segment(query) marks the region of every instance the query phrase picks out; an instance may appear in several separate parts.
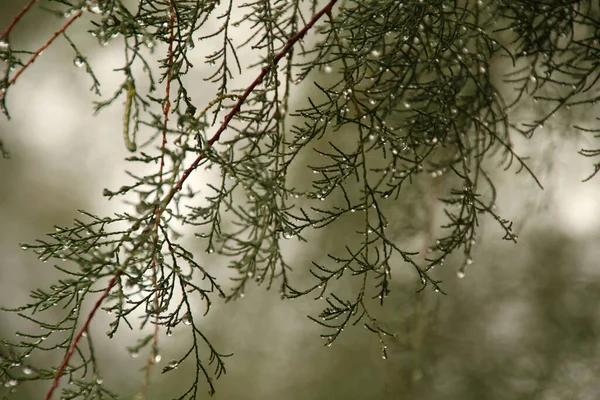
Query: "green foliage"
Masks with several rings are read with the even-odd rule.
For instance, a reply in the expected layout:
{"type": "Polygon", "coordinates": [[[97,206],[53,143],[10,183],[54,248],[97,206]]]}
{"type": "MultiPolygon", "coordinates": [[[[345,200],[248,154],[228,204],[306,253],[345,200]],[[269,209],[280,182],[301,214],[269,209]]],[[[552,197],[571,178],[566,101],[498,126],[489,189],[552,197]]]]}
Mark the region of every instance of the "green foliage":
{"type": "MultiPolygon", "coordinates": [[[[488,217],[499,225],[504,240],[517,241],[512,225],[495,210],[496,191],[491,172],[499,166],[527,172],[541,186],[529,166],[514,150],[512,135],[529,137],[560,110],[596,104],[600,26],[597,8],[588,1],[344,1],[258,0],[242,4],[229,0],[143,0],[128,3],[117,0],[41,1],[39,6],[67,21],[49,42],[64,39],[72,46],[74,63],[88,72],[94,93],[100,94],[101,85],[77,40],[65,34],[72,23],[85,23],[101,45],[118,43],[123,47],[122,82],[114,94],[96,104],[96,110],[123,105],[123,136],[130,163],[152,167],[153,171],[144,175],[129,173],[131,184],[103,193],[109,198],[135,199],[135,212],[102,217],[86,211],[72,226],[59,226],[46,239],[21,246],[36,253],[42,261],[53,261],[63,277],[47,289],[32,290],[30,303],[12,310],[40,327],[41,334],[19,332],[21,339],[2,349],[0,377],[8,399],[15,387],[33,380],[52,380],[50,395],[61,377],[75,385],[62,390],[62,399],[122,398],[104,387],[88,324],[99,309],[113,315],[107,335],[112,338],[122,328],[141,329],[150,324],[156,330],[128,349],[134,355],[147,350],[150,355],[140,394],[144,393],[159,350],[158,332],[186,328],[191,338],[189,349],[161,371],[170,374],[183,362],[195,365],[194,379],[173,398],[199,398],[225,370],[226,353],[215,348],[198,321],[198,308],[207,313],[217,298],[238,299],[252,283],[277,289],[283,299],[311,295],[324,300],[325,309],[313,320],[322,325],[328,346],[349,326],[361,324],[376,335],[386,359],[386,337],[392,334],[374,316],[373,309],[384,304],[390,289],[393,264],[412,268],[417,290],[444,291],[431,271],[457,252],[463,259],[456,268],[461,278],[470,262],[481,218],[488,217]],[[419,184],[433,188],[428,194],[445,210],[439,233],[422,252],[407,246],[389,226],[395,210],[405,199],[407,190],[419,184]],[[310,241],[309,232],[348,220],[361,222],[342,254],[327,253],[328,263],[312,263],[313,284],[302,288],[292,280],[293,261],[286,259],[283,245],[290,240],[310,241]],[[186,89],[186,75],[196,73],[189,56],[196,51],[203,55],[208,71],[203,78],[219,86],[210,99],[186,89]],[[229,290],[196,259],[198,246],[227,260],[233,284],[229,290]],[[536,119],[520,125],[509,118],[511,110],[527,98],[548,105],[536,119]],[[28,355],[44,351],[58,352],[65,359],[61,366],[39,367],[28,364],[28,355]],[[291,93],[300,82],[314,82],[319,91],[296,110],[291,93]],[[219,181],[200,191],[187,179],[201,169],[218,171],[219,181]],[[294,184],[293,176],[311,152],[318,154],[318,164],[312,165],[312,181],[294,184]],[[248,88],[234,87],[230,81],[248,67],[259,76],[248,88]],[[63,320],[47,322],[42,312],[56,305],[65,310],[63,320]],[[243,48],[259,55],[251,66],[237,54],[243,48]],[[199,42],[220,41],[218,50],[205,54],[199,42]],[[507,59],[514,66],[510,72],[497,71],[496,64],[507,59]],[[351,295],[337,293],[341,281],[355,289],[351,295]],[[197,241],[183,241],[183,230],[194,231],[197,241]],[[251,32],[242,39],[234,33],[241,28],[251,32]],[[515,92],[506,94],[506,82],[515,92]]],[[[12,47],[11,25],[0,37],[0,58],[6,65],[0,96],[7,117],[13,83],[46,46],[34,51],[12,47]]],[[[574,126],[582,132],[597,133],[596,127],[574,126]]],[[[596,157],[600,151],[586,148],[580,154],[596,157]]],[[[8,154],[0,141],[0,153],[8,154]]]]}

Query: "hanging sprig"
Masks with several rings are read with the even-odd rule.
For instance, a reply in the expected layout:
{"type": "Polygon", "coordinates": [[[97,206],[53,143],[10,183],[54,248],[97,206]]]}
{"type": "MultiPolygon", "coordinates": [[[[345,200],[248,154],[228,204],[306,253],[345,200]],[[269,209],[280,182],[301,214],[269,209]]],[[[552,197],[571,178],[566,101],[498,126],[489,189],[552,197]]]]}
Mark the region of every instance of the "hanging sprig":
{"type": "Polygon", "coordinates": [[[130,152],[134,152],[137,150],[136,139],[136,131],[130,132],[130,123],[132,107],[135,96],[136,98],[136,93],[134,81],[131,79],[127,79],[126,84],[126,99],[124,111],[123,124],[123,137],[125,146],[130,152]]]}

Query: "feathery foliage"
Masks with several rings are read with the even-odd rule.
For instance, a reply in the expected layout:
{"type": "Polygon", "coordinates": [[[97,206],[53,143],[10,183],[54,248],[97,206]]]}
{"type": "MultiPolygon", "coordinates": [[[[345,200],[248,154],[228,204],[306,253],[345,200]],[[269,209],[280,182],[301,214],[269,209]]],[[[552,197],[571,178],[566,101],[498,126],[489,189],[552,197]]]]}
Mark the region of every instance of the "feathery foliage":
{"type": "MultiPolygon", "coordinates": [[[[1,107],[8,118],[13,84],[36,58],[56,40],[66,40],[72,46],[74,65],[88,71],[92,91],[100,96],[101,83],[75,37],[67,35],[74,25],[85,24],[99,43],[123,47],[122,82],[114,94],[96,103],[96,111],[123,105],[123,143],[132,154],[126,161],[151,167],[146,175],[129,174],[131,183],[118,189],[105,189],[104,196],[134,202],[134,211],[102,217],[85,210],[71,226],[59,226],[43,240],[21,246],[36,253],[42,261],[55,262],[62,278],[47,288],[31,291],[31,302],[12,310],[40,327],[37,333],[18,332],[21,339],[0,350],[0,380],[7,399],[17,387],[36,380],[49,380],[48,400],[61,379],[73,384],[62,388],[61,399],[123,398],[103,386],[101,365],[97,363],[89,323],[100,309],[112,314],[108,337],[125,328],[154,330],[128,349],[134,356],[144,351],[150,353],[139,395],[144,396],[152,367],[159,360],[159,331],[188,330],[191,347],[161,371],[170,374],[182,363],[193,363],[196,372],[192,381],[172,398],[197,399],[207,390],[214,394],[214,379],[225,373],[226,352],[214,346],[198,321],[218,298],[239,299],[249,285],[260,284],[278,290],[283,299],[311,295],[326,302],[323,311],[312,319],[323,326],[325,342],[329,345],[349,326],[361,324],[376,335],[385,359],[388,332],[372,311],[389,295],[393,268],[412,268],[417,289],[443,292],[443,285],[431,272],[453,254],[461,254],[462,262],[454,267],[461,278],[471,261],[481,219],[486,217],[497,223],[505,240],[517,242],[512,226],[495,208],[496,194],[492,170],[501,167],[527,173],[542,186],[526,162],[514,149],[514,136],[529,138],[555,114],[568,109],[595,106],[598,96],[599,9],[591,1],[373,0],[257,0],[243,3],[230,0],[52,0],[30,1],[0,36],[0,59],[5,65],[0,84],[1,107]],[[282,247],[288,241],[312,241],[309,233],[346,219],[361,222],[342,254],[327,253],[328,261],[312,263],[313,284],[303,288],[293,281],[294,264],[282,247]],[[422,251],[407,246],[390,227],[395,208],[406,201],[405,192],[415,185],[430,186],[431,212],[439,205],[445,213],[438,231],[422,251]],[[32,7],[43,7],[60,27],[42,47],[34,50],[14,47],[12,30],[32,7]],[[228,289],[197,258],[198,246],[227,260],[233,283],[228,289]],[[206,59],[202,78],[218,86],[210,99],[187,89],[186,77],[200,75],[190,60],[191,53],[199,53],[206,59]],[[511,111],[528,99],[543,105],[533,121],[511,120],[511,111]],[[294,183],[293,176],[310,152],[319,154],[310,182],[294,183]],[[57,366],[44,367],[28,363],[28,355],[45,351],[58,352],[64,361],[57,366]],[[217,171],[218,181],[201,190],[188,179],[201,169],[217,171]],[[292,96],[301,82],[314,83],[319,92],[298,107],[292,96]],[[233,79],[247,69],[258,77],[247,87],[232,84],[233,79]],[[64,319],[48,322],[43,313],[56,305],[64,309],[64,319]],[[335,292],[341,282],[354,282],[351,297],[335,292]],[[195,232],[193,248],[188,248],[182,232],[195,232]],[[237,53],[249,48],[256,59],[249,63],[237,53]],[[207,42],[221,43],[214,52],[206,53],[207,42]],[[498,71],[500,62],[512,66],[509,71],[498,71]],[[242,28],[249,33],[243,38],[236,34],[242,28]]],[[[598,127],[574,125],[582,133],[597,135],[598,127]]],[[[598,157],[599,149],[582,149],[582,156],[598,157]]],[[[600,162],[595,164],[590,178],[600,170],[600,162]]],[[[0,152],[8,158],[8,151],[0,144],[0,152]]]]}

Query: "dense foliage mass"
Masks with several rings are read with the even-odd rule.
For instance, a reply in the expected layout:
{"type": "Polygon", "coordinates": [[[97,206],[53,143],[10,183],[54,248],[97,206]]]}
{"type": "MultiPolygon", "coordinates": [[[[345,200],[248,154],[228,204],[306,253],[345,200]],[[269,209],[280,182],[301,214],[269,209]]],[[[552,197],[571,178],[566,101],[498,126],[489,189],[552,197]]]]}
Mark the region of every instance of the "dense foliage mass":
{"type": "MultiPolygon", "coordinates": [[[[124,146],[130,151],[129,163],[147,165],[144,175],[130,173],[130,184],[103,192],[107,198],[126,198],[135,210],[102,217],[86,210],[71,226],[59,226],[46,238],[21,247],[35,252],[42,261],[54,262],[63,277],[46,288],[31,291],[31,302],[13,310],[39,326],[37,333],[19,332],[20,339],[0,349],[0,379],[8,399],[16,388],[38,379],[51,381],[47,399],[63,379],[62,399],[123,398],[102,385],[102,366],[97,364],[89,324],[99,309],[112,314],[108,337],[125,327],[136,329],[151,325],[154,331],[127,350],[133,354],[150,353],[139,396],[145,393],[151,370],[159,358],[159,332],[189,331],[191,347],[161,371],[173,373],[182,362],[195,365],[194,379],[172,397],[196,399],[207,391],[214,393],[214,379],[224,373],[226,352],[215,348],[197,320],[217,298],[239,299],[249,285],[260,284],[278,291],[283,299],[309,295],[326,302],[323,311],[312,319],[323,326],[326,345],[334,342],[346,328],[359,323],[375,334],[385,359],[387,336],[392,335],[373,315],[372,309],[386,303],[394,268],[411,268],[417,290],[445,291],[443,285],[431,272],[453,253],[461,256],[456,275],[463,277],[470,263],[480,221],[485,216],[498,223],[504,240],[518,241],[511,223],[496,211],[496,190],[490,170],[500,167],[525,172],[541,186],[525,160],[514,151],[514,136],[529,138],[556,114],[575,107],[586,109],[597,102],[600,11],[591,1],[374,0],[370,1],[258,0],[244,3],[227,0],[142,0],[30,1],[0,36],[0,58],[5,68],[0,84],[1,107],[8,118],[14,82],[28,78],[25,70],[55,41],[67,41],[73,49],[73,64],[88,71],[94,92],[100,94],[101,85],[88,58],[69,31],[83,24],[102,46],[109,42],[124,49],[119,90],[96,104],[96,110],[122,106],[124,146]],[[344,253],[326,253],[329,261],[312,263],[312,285],[294,281],[294,261],[286,258],[285,243],[315,240],[313,232],[347,219],[355,222],[344,253]],[[443,208],[443,217],[422,229],[427,243],[421,250],[409,246],[394,225],[393,217],[414,186],[427,188],[421,205],[430,214],[443,208]],[[43,7],[59,30],[36,50],[13,47],[13,31],[34,7],[43,7]],[[227,288],[198,259],[198,247],[227,259],[234,285],[227,288]],[[218,84],[215,94],[193,93],[186,78],[200,74],[189,59],[195,52],[204,56],[203,79],[218,84]],[[63,360],[59,366],[30,365],[27,357],[41,351],[57,352],[63,360]],[[540,103],[537,112],[516,121],[510,118],[514,109],[528,99],[540,103]],[[209,169],[220,179],[207,185],[190,184],[190,176],[209,169]],[[318,91],[303,101],[292,100],[302,82],[314,83],[318,91]],[[43,311],[58,305],[66,310],[62,320],[46,321],[43,311]],[[248,68],[256,78],[244,87],[231,82],[248,68]],[[237,53],[250,49],[254,59],[249,62],[237,53]],[[353,288],[352,295],[336,291],[342,284],[353,288]],[[209,53],[204,43],[220,44],[209,53]],[[184,240],[191,230],[197,240],[184,240]],[[297,172],[309,167],[310,176],[297,172]],[[141,323],[132,318],[143,313],[141,323]]],[[[574,125],[582,134],[595,134],[597,127],[574,125]]],[[[600,149],[585,149],[580,154],[595,158],[600,149]]],[[[590,178],[600,169],[598,162],[590,178]]]]}

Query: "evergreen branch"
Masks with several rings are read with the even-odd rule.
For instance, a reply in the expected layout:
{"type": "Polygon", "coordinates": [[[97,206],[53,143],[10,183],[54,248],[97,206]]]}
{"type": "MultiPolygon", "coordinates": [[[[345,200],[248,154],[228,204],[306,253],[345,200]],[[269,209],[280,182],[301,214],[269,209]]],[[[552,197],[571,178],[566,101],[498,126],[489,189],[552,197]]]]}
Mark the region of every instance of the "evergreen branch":
{"type": "MultiPolygon", "coordinates": [[[[238,101],[231,111],[225,118],[223,123],[217,132],[207,142],[203,152],[196,159],[184,172],[177,184],[154,211],[153,228],[147,227],[145,231],[147,234],[142,236],[132,252],[143,244],[149,232],[148,228],[154,230],[152,236],[155,243],[153,248],[157,248],[158,231],[158,225],[162,215],[177,191],[181,189],[184,182],[205,156],[208,149],[219,140],[220,136],[236,113],[240,110],[243,103],[254,89],[264,78],[293,45],[306,34],[306,33],[322,15],[328,12],[337,1],[333,0],[311,19],[304,28],[288,41],[284,47],[273,59],[273,64],[263,67],[259,75],[240,97],[238,101]]],[[[119,278],[124,272],[124,268],[117,269],[102,295],[96,302],[86,319],[83,326],[72,340],[70,348],[57,371],[51,386],[45,398],[49,400],[57,386],[58,382],[76,349],[80,340],[97,310],[107,297],[119,278]]],[[[166,126],[170,104],[168,96],[170,90],[166,90],[166,99],[163,110],[164,121],[163,128],[162,160],[164,156],[164,152],[166,141],[166,126]]],[[[160,182],[162,178],[162,170],[165,162],[161,162],[158,176],[160,182]]],[[[167,71],[167,89],[170,85],[170,77],[167,71]]],[[[153,266],[153,279],[156,279],[156,268],[153,266]]],[[[204,375],[210,380],[205,370],[204,375]]],[[[157,320],[154,327],[158,326],[157,320]]],[[[219,374],[220,368],[216,370],[219,374]]],[[[156,349],[156,342],[153,348],[156,349]]],[[[172,50],[168,50],[170,55],[172,50]]],[[[206,343],[206,338],[202,336],[206,343]]]]}
{"type": "MultiPolygon", "coordinates": [[[[61,33],[75,52],[74,66],[86,68],[97,94],[100,86],[86,59],[65,32],[85,10],[98,15],[89,32],[103,45],[120,33],[126,61],[118,70],[125,78],[113,95],[96,104],[96,112],[125,96],[122,125],[125,148],[135,152],[126,161],[159,166],[143,174],[125,171],[133,182],[103,193],[109,198],[127,194],[126,203],[136,211],[103,218],[89,214],[24,248],[32,249],[41,260],[72,261],[54,268],[63,276],[47,287],[31,290],[29,303],[10,310],[41,329],[41,333],[22,333],[1,352],[0,377],[10,396],[20,381],[50,380],[49,398],[65,374],[73,385],[63,389],[62,398],[118,398],[103,387],[93,345],[88,328],[98,307],[113,315],[107,335],[110,339],[123,327],[153,329],[126,348],[133,356],[148,351],[138,396],[146,394],[154,366],[160,361],[158,333],[164,328],[168,337],[180,323],[189,327],[191,345],[161,371],[167,373],[186,361],[194,363],[195,375],[178,399],[197,398],[203,381],[214,394],[214,379],[225,373],[225,354],[216,350],[194,313],[206,315],[217,297],[228,301],[243,296],[249,285],[277,286],[282,299],[310,295],[326,301],[323,311],[314,320],[328,330],[322,335],[330,345],[347,328],[359,323],[376,336],[385,360],[388,331],[375,317],[374,305],[389,306],[387,296],[397,292],[396,268],[408,269],[418,293],[427,287],[444,294],[436,270],[458,253],[457,277],[462,278],[472,259],[483,216],[500,227],[504,240],[518,241],[512,224],[494,209],[498,192],[487,161],[497,162],[494,169],[523,169],[541,186],[526,158],[517,155],[512,137],[519,132],[527,139],[556,114],[573,107],[591,107],[597,99],[600,22],[590,2],[457,2],[377,0],[342,1],[334,19],[332,0],[318,12],[318,0],[258,0],[238,5],[232,0],[140,0],[134,13],[121,0],[49,1],[59,8],[46,10],[68,22],[36,51],[18,50],[9,44],[12,29],[34,4],[33,0],[18,14],[0,39],[0,60],[8,65],[0,87],[0,106],[5,110],[6,90],[61,33]],[[311,232],[341,221],[355,224],[340,238],[339,249],[328,249],[325,260],[314,260],[307,273],[311,279],[302,290],[292,287],[285,240],[307,241],[311,232]],[[216,95],[195,94],[206,104],[196,107],[185,85],[199,28],[206,27],[212,16],[217,27],[198,39],[214,38],[221,47],[203,59],[211,68],[206,79],[218,83],[216,95]],[[229,258],[233,284],[226,294],[218,281],[179,242],[182,226],[195,227],[207,251],[229,258]],[[230,94],[229,82],[242,67],[237,51],[243,47],[256,52],[260,71],[250,84],[230,94]],[[303,106],[289,113],[292,84],[327,73],[303,106]],[[34,368],[24,359],[35,351],[53,351],[64,355],[58,368],[34,368]],[[517,125],[509,114],[529,100],[542,103],[534,117],[517,125]],[[193,172],[201,167],[218,169],[217,183],[206,182],[201,190],[189,181],[193,172]],[[298,162],[315,173],[292,188],[290,173],[298,162]],[[492,71],[499,55],[512,65],[499,86],[492,71]],[[310,50],[302,40],[313,27],[320,35],[310,50]],[[158,48],[165,53],[154,66],[144,55],[158,48]],[[154,74],[158,65],[163,94],[156,95],[154,74]],[[49,323],[44,317],[54,305],[62,314],[49,323]],[[142,68],[147,82],[140,83],[133,74],[142,68]],[[338,295],[340,287],[355,289],[348,297],[338,295]],[[330,21],[317,29],[315,24],[326,14],[330,21]],[[25,366],[22,377],[10,369],[17,365],[25,366]],[[240,25],[245,35],[242,39],[231,34],[240,25]],[[80,312],[91,299],[92,313],[80,312]],[[413,252],[413,239],[424,240],[413,252]],[[237,6],[243,17],[233,21],[237,6]],[[303,157],[309,153],[316,157],[307,162],[303,157]],[[509,96],[499,89],[514,88],[509,96]],[[303,10],[313,9],[306,19],[303,10]]],[[[600,149],[580,149],[581,156],[599,157],[600,149]]],[[[598,129],[570,124],[581,132],[597,135],[598,129]]],[[[421,302],[414,307],[417,321],[422,317],[421,302]]],[[[423,326],[415,327],[417,340],[422,340],[423,326]]],[[[600,172],[598,161],[588,179],[600,172]]],[[[0,155],[8,155],[0,140],[0,155]]]]}

